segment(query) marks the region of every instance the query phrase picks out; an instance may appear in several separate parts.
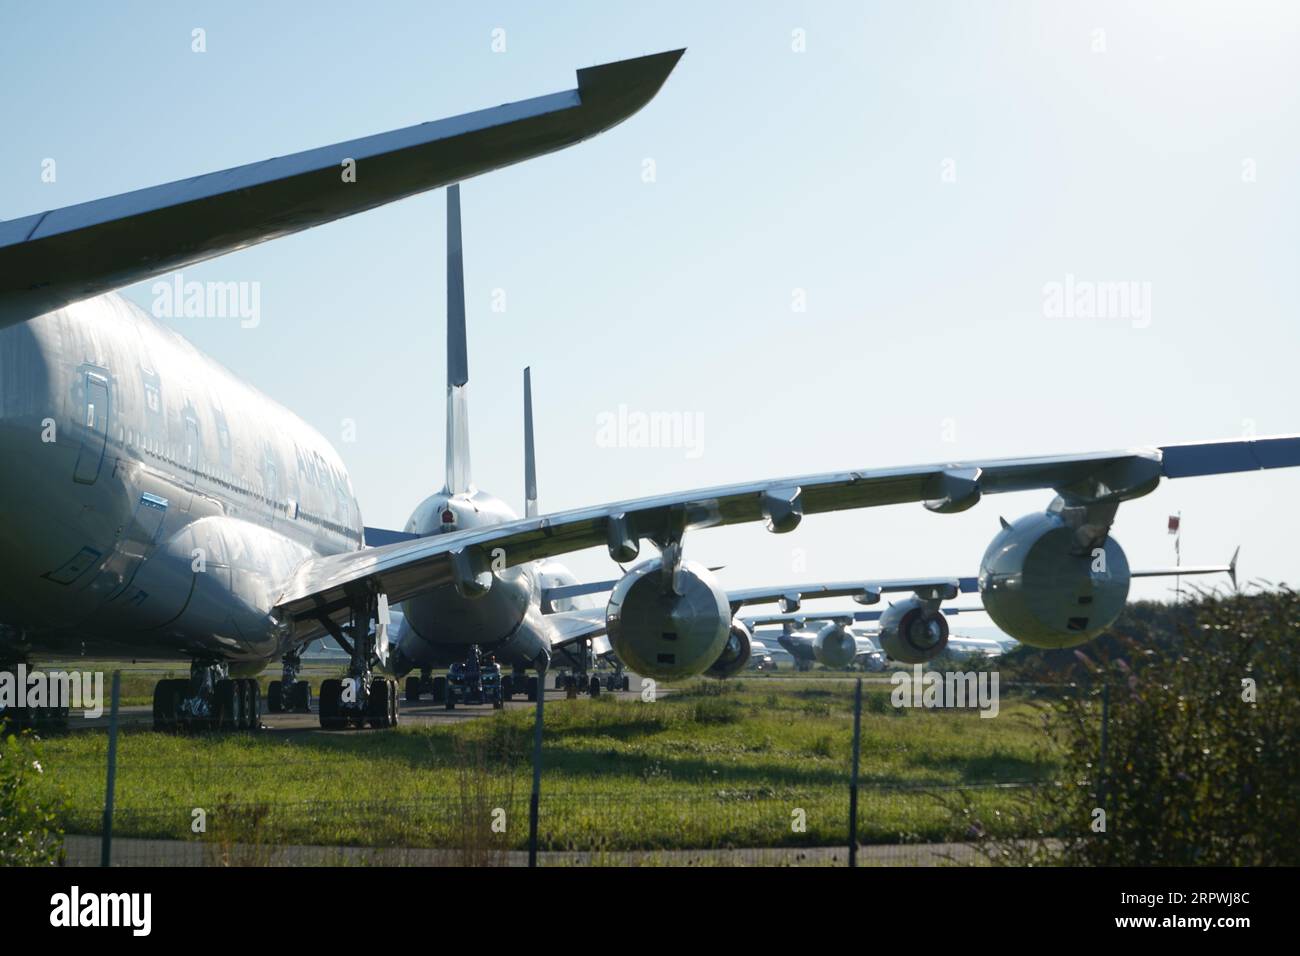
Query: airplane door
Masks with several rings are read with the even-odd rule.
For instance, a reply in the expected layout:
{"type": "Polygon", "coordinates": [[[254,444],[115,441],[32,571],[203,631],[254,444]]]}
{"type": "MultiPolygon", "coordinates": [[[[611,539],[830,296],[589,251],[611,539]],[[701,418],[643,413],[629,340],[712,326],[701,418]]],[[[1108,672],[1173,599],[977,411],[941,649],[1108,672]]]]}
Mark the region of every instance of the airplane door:
{"type": "Polygon", "coordinates": [[[168,507],[168,499],[146,492],[141,494],[131,521],[130,527],[119,549],[125,563],[121,569],[121,583],[109,597],[110,600],[120,597],[128,592],[142,562],[151,555],[156,545],[165,520],[168,507]]]}
{"type": "Polygon", "coordinates": [[[85,395],[81,423],[84,428],[84,436],[74,471],[74,480],[79,483],[92,484],[96,481],[103,461],[107,435],[109,411],[109,391],[107,378],[99,373],[87,371],[85,375],[84,391],[85,395]]]}

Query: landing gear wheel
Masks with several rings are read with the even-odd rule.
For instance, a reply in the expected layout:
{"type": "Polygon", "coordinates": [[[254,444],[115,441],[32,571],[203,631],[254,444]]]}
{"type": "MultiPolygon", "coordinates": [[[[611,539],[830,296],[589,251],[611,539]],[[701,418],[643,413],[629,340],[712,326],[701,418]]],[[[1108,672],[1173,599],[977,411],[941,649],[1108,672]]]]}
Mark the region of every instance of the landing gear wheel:
{"type": "Polygon", "coordinates": [[[590,679],[589,686],[589,696],[594,697],[592,698],[600,696],[601,688],[599,678],[593,675],[590,679]]]}
{"type": "Polygon", "coordinates": [[[250,730],[261,730],[262,698],[260,684],[256,679],[246,679],[248,694],[246,720],[246,727],[250,730]]]}
{"type": "Polygon", "coordinates": [[[432,695],[434,704],[445,703],[447,699],[447,680],[445,676],[434,677],[433,684],[432,695]]]}
{"type": "Polygon", "coordinates": [[[627,676],[623,676],[622,681],[622,689],[625,693],[630,690],[630,678],[627,676]]]}
{"type": "Polygon", "coordinates": [[[512,698],[514,693],[513,686],[513,679],[511,675],[506,675],[502,677],[501,686],[501,692],[504,699],[512,698]]]}
{"type": "Polygon", "coordinates": [[[421,682],[419,676],[410,676],[406,679],[405,690],[405,695],[407,703],[415,703],[419,701],[421,693],[420,684],[421,682]]]}
{"type": "Polygon", "coordinates": [[[540,684],[538,677],[533,676],[528,678],[527,685],[527,699],[531,702],[537,702],[540,684]]]}
{"type": "Polygon", "coordinates": [[[396,683],[390,679],[377,677],[372,680],[369,690],[367,713],[367,722],[371,728],[385,728],[391,726],[392,716],[396,698],[396,683]]]}
{"type": "Polygon", "coordinates": [[[341,729],[345,723],[341,712],[342,682],[339,678],[323,680],[320,687],[320,724],[323,729],[341,729]]]}
{"type": "Polygon", "coordinates": [[[293,686],[289,698],[292,711],[298,713],[310,713],[311,697],[311,686],[306,680],[298,680],[293,686]]]}
{"type": "Polygon", "coordinates": [[[276,680],[269,683],[267,697],[267,708],[270,713],[280,713],[284,710],[283,693],[283,685],[281,681],[276,680]]]}
{"type": "Polygon", "coordinates": [[[394,728],[398,726],[400,718],[400,704],[397,692],[397,685],[395,680],[390,681],[392,689],[389,700],[389,727],[394,728]]]}
{"type": "Polygon", "coordinates": [[[166,679],[156,682],[153,698],[153,725],[155,731],[175,731],[178,726],[178,710],[180,687],[184,682],[173,679],[166,679]]]}
{"type": "Polygon", "coordinates": [[[227,678],[218,681],[215,688],[213,717],[212,721],[215,725],[215,729],[224,730],[234,729],[240,726],[242,719],[242,696],[235,681],[227,678]]]}
{"type": "Polygon", "coordinates": [[[248,730],[251,726],[251,718],[250,714],[252,706],[250,682],[246,679],[234,679],[236,695],[238,699],[235,726],[236,730],[248,730]]]}

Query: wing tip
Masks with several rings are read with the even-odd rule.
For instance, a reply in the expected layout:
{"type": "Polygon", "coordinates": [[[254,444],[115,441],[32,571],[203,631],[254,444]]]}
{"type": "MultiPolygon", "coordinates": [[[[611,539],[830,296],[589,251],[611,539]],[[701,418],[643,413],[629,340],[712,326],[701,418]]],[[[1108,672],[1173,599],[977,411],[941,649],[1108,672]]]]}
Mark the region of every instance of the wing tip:
{"type": "Polygon", "coordinates": [[[616,112],[612,123],[617,123],[635,113],[655,96],[666,81],[685,52],[683,48],[582,68],[577,71],[578,92],[585,103],[595,100],[606,102],[616,112]]]}

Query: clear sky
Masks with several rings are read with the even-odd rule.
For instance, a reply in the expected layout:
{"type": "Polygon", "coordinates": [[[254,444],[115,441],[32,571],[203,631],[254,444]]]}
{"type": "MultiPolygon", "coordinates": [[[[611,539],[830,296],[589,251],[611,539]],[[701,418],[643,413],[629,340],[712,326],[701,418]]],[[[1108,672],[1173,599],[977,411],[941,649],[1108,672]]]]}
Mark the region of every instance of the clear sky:
{"type": "MultiPolygon", "coordinates": [[[[463,185],[474,481],[522,510],[521,368],[533,365],[543,511],[781,474],[1299,432],[1300,240],[1300,6],[1290,3],[517,3],[6,3],[0,6],[0,219],[17,216],[571,87],[578,67],[684,46],[687,53],[657,99],[620,128],[579,146],[463,185]],[[1149,312],[1118,317],[1053,317],[1047,288],[1076,282],[1132,282],[1149,297],[1149,312]],[[629,413],[681,412],[698,430],[688,448],[607,447],[598,423],[624,406],[629,413]],[[192,52],[193,29],[205,30],[206,53],[192,52]],[[42,182],[43,160],[55,159],[56,181],[42,182]]],[[[260,282],[262,320],[175,319],[182,334],[318,427],[347,461],[367,524],[400,528],[417,502],[443,482],[444,194],[433,193],[184,270],[186,279],[260,282]]],[[[937,517],[914,505],[811,518],[779,539],[753,525],[688,537],[688,556],[723,566],[728,586],[870,575],[973,574],[998,521],[1045,507],[1051,493],[995,496],[963,515],[937,517]]],[[[1121,508],[1114,532],[1136,567],[1172,563],[1166,516],[1182,511],[1184,562],[1221,562],[1241,543],[1244,576],[1296,583],[1294,500],[1300,472],[1177,481],[1121,508]]],[[[582,577],[615,571],[602,551],[568,562],[582,577]]],[[[1168,583],[1141,583],[1135,595],[1165,596],[1168,583]]],[[[151,282],[126,291],[148,309],[151,282]]]]}

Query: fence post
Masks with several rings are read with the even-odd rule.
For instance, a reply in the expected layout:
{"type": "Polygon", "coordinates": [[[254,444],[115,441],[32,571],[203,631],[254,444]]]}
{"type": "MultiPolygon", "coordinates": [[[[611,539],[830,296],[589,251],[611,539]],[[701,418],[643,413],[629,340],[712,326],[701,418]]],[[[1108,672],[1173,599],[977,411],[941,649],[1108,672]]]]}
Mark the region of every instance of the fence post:
{"type": "Polygon", "coordinates": [[[120,695],[120,670],[116,670],[113,674],[108,746],[106,791],[102,825],[101,867],[111,866],[111,851],[115,785],[119,703],[120,695]]]}
{"type": "Polygon", "coordinates": [[[542,742],[546,670],[543,668],[538,670],[533,751],[533,775],[530,805],[528,866],[532,868],[537,866],[539,800],[540,793],[542,742]]]}
{"type": "MultiPolygon", "coordinates": [[[[1106,772],[1108,749],[1109,693],[1109,679],[1103,684],[1100,747],[1098,774],[1098,799],[1104,814],[1107,812],[1107,797],[1106,772]]],[[[1109,828],[1109,821],[1107,821],[1107,831],[1109,828]]]]}
{"type": "Polygon", "coordinates": [[[860,727],[862,700],[862,678],[857,678],[855,691],[850,798],[849,805],[849,828],[848,839],[849,867],[857,867],[857,841],[856,837],[860,739],[860,727]]]}

